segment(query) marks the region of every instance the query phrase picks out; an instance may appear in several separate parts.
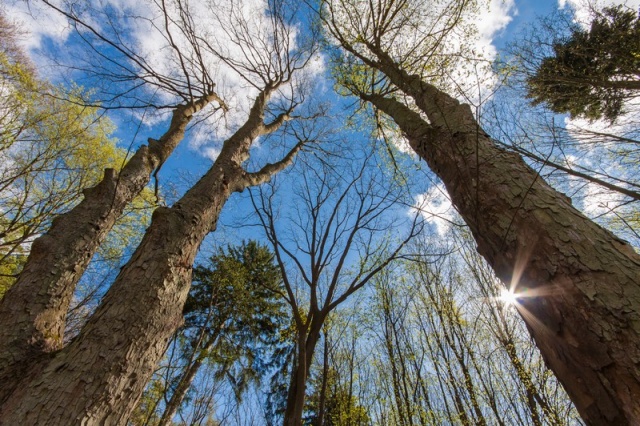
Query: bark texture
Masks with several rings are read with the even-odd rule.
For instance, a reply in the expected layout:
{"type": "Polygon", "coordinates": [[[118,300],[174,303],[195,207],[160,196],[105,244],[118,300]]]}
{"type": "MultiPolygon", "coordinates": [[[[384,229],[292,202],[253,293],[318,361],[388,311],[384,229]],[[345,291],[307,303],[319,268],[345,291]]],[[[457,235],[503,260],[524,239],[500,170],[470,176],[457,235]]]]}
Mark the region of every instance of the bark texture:
{"type": "Polygon", "coordinates": [[[407,136],[414,150],[444,182],[453,203],[470,228],[476,240],[479,253],[486,259],[503,282],[521,295],[518,308],[547,363],[566,389],[586,423],[592,425],[640,425],[640,304],[640,256],[626,243],[584,216],[571,205],[570,199],[552,188],[516,154],[502,149],[481,129],[468,105],[462,104],[417,76],[407,74],[383,52],[377,51],[374,65],[405,93],[413,98],[428,120],[396,100],[378,95],[365,94],[361,96],[394,119],[407,136]]]}
{"type": "Polygon", "coordinates": [[[61,348],[67,311],[76,285],[96,251],[125,208],[144,188],[149,182],[151,173],[161,165],[183,138],[185,130],[193,115],[209,103],[218,99],[214,92],[194,102],[177,107],[173,114],[169,129],[159,140],[149,139],[149,146],[143,146],[136,152],[119,173],[112,169],[107,169],[101,182],[94,187],[84,191],[84,199],[69,212],[55,219],[49,231],[34,241],[28,260],[17,281],[0,302],[0,323],[13,325],[0,329],[0,382],[5,383],[0,392],[1,403],[11,391],[16,380],[20,380],[32,359],[61,348]]]}
{"type": "Polygon", "coordinates": [[[298,332],[295,364],[292,370],[283,422],[284,426],[301,426],[306,396],[306,386],[316,346],[320,336],[320,330],[324,318],[320,321],[314,321],[310,327],[309,332],[303,331],[298,332]]]}
{"type": "Polygon", "coordinates": [[[287,118],[284,114],[268,125],[263,124],[265,105],[274,86],[259,94],[247,121],[224,145],[218,158],[210,170],[171,208],[160,207],[153,213],[151,225],[130,260],[123,268],[98,307],[76,339],[62,349],[30,364],[28,373],[0,407],[0,425],[61,425],[84,424],[118,425],[125,424],[155,366],[164,353],[167,342],[182,322],[182,310],[190,285],[193,260],[204,237],[215,227],[219,213],[230,194],[235,191],[241,191],[249,185],[266,181],[273,174],[289,165],[300,148],[300,143],[278,163],[267,165],[257,173],[248,173],[242,168],[252,142],[258,137],[276,129],[287,118]]]}

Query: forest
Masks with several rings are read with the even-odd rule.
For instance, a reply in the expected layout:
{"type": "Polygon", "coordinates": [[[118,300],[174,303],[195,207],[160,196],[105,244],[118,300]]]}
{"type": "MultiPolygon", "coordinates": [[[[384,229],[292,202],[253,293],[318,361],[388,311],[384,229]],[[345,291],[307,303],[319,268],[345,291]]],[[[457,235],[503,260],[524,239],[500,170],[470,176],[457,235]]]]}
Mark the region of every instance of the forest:
{"type": "Polygon", "coordinates": [[[640,6],[637,2],[568,0],[532,7],[528,2],[510,0],[7,0],[0,13],[0,425],[254,426],[571,425],[640,425],[640,149],[640,6]]]}

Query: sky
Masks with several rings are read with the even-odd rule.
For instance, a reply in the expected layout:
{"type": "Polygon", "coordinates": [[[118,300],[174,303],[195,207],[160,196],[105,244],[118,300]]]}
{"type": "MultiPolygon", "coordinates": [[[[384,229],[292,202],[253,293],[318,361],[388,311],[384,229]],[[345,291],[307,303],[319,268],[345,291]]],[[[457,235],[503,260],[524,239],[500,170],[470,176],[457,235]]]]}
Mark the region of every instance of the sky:
{"type": "MultiPolygon", "coordinates": [[[[478,24],[481,37],[479,43],[492,59],[515,37],[539,18],[549,15],[555,10],[569,8],[573,8],[575,12],[576,22],[580,22],[587,28],[589,20],[589,2],[585,0],[540,0],[536,1],[492,0],[488,11],[481,16],[478,24]]],[[[416,204],[423,212],[425,216],[433,225],[435,232],[441,236],[445,235],[455,221],[455,213],[450,201],[442,184],[438,184],[416,197],[416,204]]],[[[597,185],[589,183],[586,188],[585,197],[581,204],[584,211],[593,218],[610,212],[607,205],[620,203],[620,196],[603,193],[597,185]]],[[[570,129],[592,129],[598,131],[614,131],[611,123],[597,121],[592,123],[582,119],[572,119],[564,116],[565,125],[570,129]]],[[[596,8],[623,3],[630,7],[637,9],[640,5],[640,0],[619,1],[601,0],[596,2],[596,8]]],[[[624,134],[625,117],[622,117],[615,126],[620,134],[624,134]]]]}
{"type": "MultiPolygon", "coordinates": [[[[217,121],[192,132],[164,166],[160,174],[162,187],[169,189],[194,181],[208,168],[219,152],[222,140],[243,122],[254,91],[225,65],[208,58],[218,70],[215,76],[220,83],[217,88],[229,102],[232,111],[222,120],[216,115],[217,121]]],[[[588,3],[584,0],[484,0],[488,7],[484,7],[474,22],[479,31],[474,48],[488,59],[493,60],[511,39],[539,17],[547,15],[559,8],[574,7],[579,20],[584,21],[588,13],[588,3]]],[[[61,47],[73,37],[73,32],[61,16],[35,2],[8,0],[2,7],[9,16],[22,23],[21,27],[27,34],[21,40],[43,72],[55,78],[57,69],[46,66],[52,61],[43,55],[53,47],[57,49],[55,55],[64,56],[67,50],[61,47]]],[[[131,34],[132,44],[139,49],[154,67],[170,74],[172,65],[163,46],[167,43],[154,28],[158,17],[149,12],[148,2],[137,0],[106,0],[114,10],[125,10],[144,18],[125,23],[124,28],[131,34]]],[[[121,145],[134,149],[151,137],[158,137],[166,126],[167,114],[152,115],[136,112],[113,115],[121,145]]],[[[220,33],[211,34],[212,20],[224,24],[232,14],[231,4],[239,3],[226,0],[213,0],[216,10],[224,12],[214,16],[211,9],[203,6],[205,2],[193,2],[196,27],[218,43],[218,48],[226,50],[232,55],[242,55],[228,40],[228,34],[220,33]]],[[[445,233],[453,213],[442,187],[435,186],[416,198],[416,203],[424,203],[424,208],[438,233],[445,233]]],[[[242,0],[240,14],[252,17],[251,28],[258,36],[265,23],[263,12],[265,0],[242,0]]],[[[309,73],[317,80],[323,80],[325,69],[323,57],[317,57],[309,73]]],[[[486,97],[496,80],[488,70],[481,78],[484,83],[482,96],[486,97]]],[[[627,5],[638,8],[640,0],[628,0],[627,5]]],[[[597,6],[619,3],[614,1],[598,1],[597,6]]],[[[106,29],[104,22],[94,21],[97,27],[106,29]]],[[[331,83],[325,84],[325,93],[330,93],[331,83]]],[[[256,145],[255,152],[261,149],[260,140],[256,145]]],[[[577,122],[576,125],[587,126],[585,122],[577,122]]],[[[77,58],[62,58],[62,60],[74,60],[77,58]]]]}
{"type": "MultiPolygon", "coordinates": [[[[216,64],[222,68],[217,75],[221,80],[220,88],[230,101],[232,111],[226,119],[214,124],[224,124],[217,133],[193,132],[162,168],[160,185],[170,192],[174,186],[179,193],[190,182],[194,182],[211,164],[220,148],[220,141],[242,122],[253,93],[250,87],[222,65],[216,64]]],[[[510,40],[538,17],[547,15],[556,9],[570,6],[575,7],[579,18],[583,20],[587,10],[586,3],[580,0],[491,0],[487,11],[483,12],[476,22],[479,33],[475,47],[489,59],[494,59],[510,40]]],[[[25,9],[26,1],[7,0],[2,7],[9,16],[23,23],[22,28],[31,33],[23,38],[24,45],[45,75],[56,78],[56,70],[48,66],[49,60],[41,54],[52,47],[61,46],[73,35],[70,28],[60,16],[41,9],[35,1],[29,2],[29,10],[25,9]]],[[[153,16],[148,15],[145,0],[108,0],[114,8],[127,8],[137,15],[150,19],[128,23],[134,41],[156,67],[171,74],[171,67],[163,52],[163,41],[154,30],[152,23],[153,16]]],[[[147,137],[159,137],[166,125],[166,115],[155,116],[125,113],[112,116],[119,128],[118,135],[123,147],[135,147],[146,142],[147,137]],[[139,124],[144,117],[145,123],[139,124]]],[[[441,236],[446,234],[455,215],[442,185],[434,185],[415,196],[416,204],[420,204],[428,221],[432,224],[434,232],[441,236]]],[[[225,207],[222,223],[233,224],[234,219],[247,213],[246,198],[234,197],[225,207]]],[[[261,9],[264,4],[261,0],[247,0],[243,13],[255,17],[254,30],[259,31],[262,20],[261,9]]],[[[246,237],[238,228],[220,226],[215,234],[220,240],[231,241],[246,237]]],[[[322,87],[325,69],[322,57],[317,57],[309,73],[322,87]]],[[[216,38],[221,48],[233,46],[218,33],[216,38]]],[[[201,18],[207,17],[210,11],[199,9],[194,14],[201,18]]],[[[325,93],[331,93],[331,82],[326,82],[324,86],[325,93]]],[[[627,3],[634,7],[640,6],[640,0],[634,0],[627,3]]],[[[256,150],[266,149],[259,141],[256,150]]],[[[57,54],[63,55],[65,49],[56,49],[57,54]]],[[[490,83],[492,76],[486,76],[485,80],[490,83]]],[[[600,2],[601,6],[615,2],[600,2]]],[[[208,26],[202,25],[202,30],[207,31],[208,26]]],[[[217,0],[222,4],[226,0],[217,0]]],[[[236,55],[242,52],[232,51],[236,55]]],[[[98,27],[104,23],[97,22],[98,27]]],[[[215,19],[226,19],[222,16],[215,19]]]]}

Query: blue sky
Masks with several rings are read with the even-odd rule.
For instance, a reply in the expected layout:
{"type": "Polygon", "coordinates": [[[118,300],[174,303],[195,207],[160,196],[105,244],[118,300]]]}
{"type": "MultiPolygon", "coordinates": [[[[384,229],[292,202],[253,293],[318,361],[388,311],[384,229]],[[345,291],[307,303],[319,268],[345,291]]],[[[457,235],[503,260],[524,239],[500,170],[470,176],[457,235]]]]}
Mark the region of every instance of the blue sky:
{"type": "MultiPolygon", "coordinates": [[[[499,49],[525,26],[539,16],[543,16],[568,2],[580,10],[584,9],[584,0],[541,0],[535,1],[491,0],[484,2],[483,11],[481,17],[475,22],[481,31],[478,42],[491,58],[494,54],[492,45],[499,49]]],[[[61,16],[41,7],[38,2],[26,2],[14,0],[9,0],[3,8],[7,14],[17,20],[28,34],[23,39],[24,45],[33,55],[34,61],[41,65],[51,63],[41,55],[55,46],[63,46],[71,41],[72,31],[61,16]]],[[[158,52],[163,41],[157,37],[152,36],[153,32],[136,21],[136,26],[129,27],[131,37],[140,41],[141,48],[145,49],[151,61],[159,57],[158,52]]],[[[215,156],[216,147],[212,145],[210,140],[201,140],[204,136],[192,135],[184,153],[177,152],[176,157],[186,156],[188,158],[176,158],[171,161],[186,161],[196,152],[206,158],[215,156]]],[[[120,129],[118,136],[125,145],[137,127],[136,121],[113,115],[120,129]]],[[[136,0],[108,0],[114,8],[128,9],[135,13],[144,14],[147,3],[136,0]]],[[[151,116],[145,116],[146,121],[151,125],[142,126],[139,137],[144,142],[148,136],[157,136],[162,126],[155,126],[159,119],[150,120],[151,116]]],[[[227,90],[228,95],[233,94],[235,102],[243,109],[247,108],[247,102],[243,102],[243,96],[235,95],[235,90],[227,90]]],[[[239,83],[232,77],[232,73],[225,73],[226,86],[233,88],[239,83]]],[[[241,115],[230,114],[226,119],[231,121],[231,127],[241,121],[241,115]]],[[[42,65],[43,73],[54,76],[60,70],[42,65]]],[[[248,0],[243,3],[260,5],[261,0],[248,0]]],[[[56,51],[56,55],[61,56],[66,54],[67,48],[56,51]]],[[[72,61],[78,58],[58,57],[63,61],[72,61]]],[[[165,66],[160,58],[156,63],[159,68],[165,66]]],[[[218,139],[229,133],[217,132],[218,139]]],[[[640,0],[634,0],[629,4],[640,4],[640,0]]],[[[608,4],[613,2],[607,1],[599,4],[608,4]]],[[[196,165],[201,162],[196,160],[196,165]]]]}
{"type": "MultiPolygon", "coordinates": [[[[563,5],[554,0],[525,1],[493,0],[491,13],[485,15],[479,23],[484,37],[485,47],[491,53],[491,44],[499,50],[516,34],[538,17],[546,15],[563,5]]],[[[216,150],[225,134],[224,130],[214,134],[190,134],[188,138],[168,160],[160,174],[160,185],[168,191],[175,186],[178,192],[182,191],[189,182],[194,182],[211,164],[216,150]]],[[[36,3],[31,3],[31,11],[36,19],[25,13],[24,2],[9,2],[4,6],[11,16],[24,22],[24,28],[32,31],[31,36],[24,37],[24,44],[34,55],[34,62],[44,65],[48,61],[38,54],[38,50],[64,45],[70,36],[69,28],[60,17],[45,10],[39,10],[36,3]]],[[[167,128],[166,117],[158,116],[145,116],[147,123],[140,125],[141,115],[124,112],[111,116],[118,126],[117,135],[125,148],[131,145],[135,148],[146,141],[148,137],[159,137],[167,128]]],[[[252,236],[253,228],[248,230],[241,225],[234,227],[235,219],[244,217],[251,211],[245,196],[234,195],[224,208],[221,221],[224,226],[219,226],[214,237],[219,241],[237,243],[242,239],[252,236]]],[[[231,129],[240,121],[251,93],[243,94],[233,93],[238,82],[227,76],[224,89],[233,97],[235,105],[229,120],[231,129]]],[[[331,98],[331,83],[322,81],[322,65],[318,64],[313,74],[320,86],[324,85],[325,92],[319,89],[328,100],[332,100],[336,112],[347,101],[343,98],[331,98]]],[[[158,52],[157,39],[147,38],[139,28],[137,37],[144,41],[150,55],[158,52]]],[[[110,0],[116,6],[137,8],[147,3],[138,0],[110,0]]],[[[447,217],[446,203],[435,194],[434,204],[440,209],[437,213],[447,217]]],[[[270,154],[268,147],[259,142],[255,150],[256,154],[270,154]]],[[[45,72],[54,77],[57,70],[42,67],[45,72]]],[[[211,250],[211,244],[205,244],[205,253],[211,250]]],[[[352,132],[349,137],[364,137],[352,132]]],[[[581,12],[580,4],[574,3],[581,12]]],[[[435,231],[440,232],[436,223],[435,231]]],[[[420,190],[425,193],[426,186],[420,190]]]]}
{"type": "MultiPolygon", "coordinates": [[[[190,182],[195,181],[210,165],[225,136],[242,121],[252,93],[240,93],[237,79],[230,73],[222,71],[224,83],[220,87],[234,102],[233,111],[222,121],[229,125],[218,131],[220,121],[208,126],[199,126],[198,131],[189,135],[167,162],[160,173],[160,185],[167,190],[177,189],[178,193],[190,182]]],[[[584,0],[541,0],[535,1],[491,0],[488,8],[476,22],[479,30],[478,46],[491,58],[517,34],[538,17],[547,15],[557,8],[571,5],[577,9],[579,16],[587,8],[584,0]]],[[[72,31],[60,16],[45,8],[41,8],[37,2],[30,2],[27,9],[26,2],[11,0],[3,7],[11,17],[23,23],[20,27],[31,33],[23,38],[24,45],[33,54],[33,58],[45,75],[55,77],[60,70],[46,66],[50,61],[42,54],[54,49],[61,61],[72,61],[76,59],[68,53],[67,45],[73,42],[72,31]]],[[[160,116],[145,115],[143,125],[140,113],[123,112],[110,115],[117,125],[117,135],[122,146],[136,148],[150,137],[159,137],[166,128],[168,115],[160,116]]],[[[139,41],[140,48],[146,51],[149,58],[161,68],[166,66],[159,53],[163,40],[153,36],[153,31],[137,22],[135,26],[128,27],[132,38],[139,41]]],[[[128,9],[135,13],[144,14],[148,3],[137,0],[108,0],[114,8],[128,9]]],[[[331,82],[326,80],[320,93],[334,104],[344,103],[345,99],[332,97],[331,82]]],[[[322,86],[323,66],[320,60],[312,73],[322,86]]],[[[247,0],[248,8],[260,8],[261,0],[247,0]]],[[[259,142],[255,154],[269,153],[259,142]]],[[[638,6],[640,0],[634,0],[628,4],[638,6]]],[[[598,2],[602,5],[616,2],[598,2]]],[[[230,211],[229,205],[224,211],[230,211]]]]}

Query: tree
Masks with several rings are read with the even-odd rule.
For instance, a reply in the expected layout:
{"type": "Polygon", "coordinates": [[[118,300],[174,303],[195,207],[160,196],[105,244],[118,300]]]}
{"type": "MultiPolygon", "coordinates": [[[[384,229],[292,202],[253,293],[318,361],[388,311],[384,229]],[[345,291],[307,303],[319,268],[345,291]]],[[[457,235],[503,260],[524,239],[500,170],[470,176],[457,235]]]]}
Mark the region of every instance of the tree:
{"type": "Polygon", "coordinates": [[[351,393],[347,383],[342,382],[336,370],[329,367],[326,372],[322,375],[320,383],[316,382],[313,388],[314,392],[309,398],[308,410],[312,413],[305,418],[305,424],[317,426],[362,426],[370,424],[370,420],[364,407],[358,405],[357,399],[351,393]],[[322,386],[326,387],[326,395],[321,408],[318,404],[321,396],[317,393],[322,386]]]}
{"type": "MultiPolygon", "coordinates": [[[[290,140],[285,154],[254,172],[242,167],[256,138],[294,126],[292,112],[303,100],[303,93],[292,76],[307,64],[315,45],[297,42],[292,31],[295,18],[277,2],[270,2],[268,14],[262,9],[246,17],[235,8],[223,16],[214,14],[228,37],[223,41],[241,48],[240,59],[219,45],[222,39],[206,39],[194,26],[188,1],[155,4],[157,21],[150,27],[162,33],[172,67],[165,73],[154,70],[123,37],[105,35],[89,23],[98,21],[84,14],[88,11],[99,16],[99,9],[53,8],[69,20],[94,56],[98,76],[132,85],[140,96],[146,94],[149,100],[161,89],[170,100],[164,107],[171,110],[171,121],[164,135],[139,148],[120,171],[107,169],[99,185],[84,191],[84,198],[73,210],[56,218],[48,232],[37,239],[17,283],[6,294],[0,306],[0,323],[12,325],[2,328],[0,340],[0,380],[4,383],[0,395],[0,417],[10,424],[90,422],[120,424],[126,420],[166,348],[166,344],[182,321],[182,308],[189,292],[192,264],[202,240],[216,225],[219,213],[230,194],[264,182],[289,165],[308,140],[290,140]],[[203,52],[236,71],[241,80],[251,84],[253,102],[244,122],[225,141],[219,155],[208,172],[171,207],[157,207],[143,239],[77,337],[67,345],[63,345],[64,320],[73,290],[86,265],[125,206],[138,194],[184,136],[185,130],[200,110],[220,100],[213,83],[214,68],[209,68],[203,52]],[[265,30],[268,36],[258,41],[253,39],[255,27],[265,30]],[[98,45],[109,45],[109,49],[97,52],[98,45]],[[181,47],[174,41],[181,33],[181,47]],[[277,102],[268,102],[277,93],[277,102]]],[[[114,105],[119,108],[126,98],[118,97],[114,105]]],[[[107,32],[116,26],[105,26],[107,32]]]]}
{"type": "MultiPolygon", "coordinates": [[[[376,292],[369,304],[368,316],[373,318],[357,347],[362,351],[360,365],[372,366],[374,379],[358,385],[379,396],[369,411],[376,412],[374,419],[377,423],[406,425],[423,424],[554,425],[579,423],[578,414],[559,384],[546,368],[533,343],[527,338],[526,331],[512,304],[507,304],[501,299],[497,281],[489,269],[464,238],[460,238],[459,230],[453,229],[445,234],[430,235],[413,242],[413,249],[437,250],[448,254],[402,263],[378,276],[374,284],[376,292]]],[[[361,377],[361,366],[354,376],[361,377]]]]}
{"type": "Polygon", "coordinates": [[[209,260],[208,265],[199,265],[194,268],[193,283],[184,308],[185,324],[174,336],[175,345],[170,344],[172,358],[179,358],[182,362],[172,365],[167,379],[168,387],[164,393],[165,405],[155,424],[162,425],[169,424],[182,403],[193,381],[203,364],[208,363],[214,367],[216,377],[229,377],[236,395],[240,397],[248,383],[269,367],[269,348],[278,344],[280,330],[286,317],[284,302],[280,295],[282,291],[279,268],[273,263],[273,255],[267,248],[252,240],[237,246],[219,250],[209,260]]]}
{"type": "Polygon", "coordinates": [[[361,154],[345,143],[334,142],[333,147],[306,161],[304,169],[299,172],[299,180],[291,185],[292,195],[277,196],[275,182],[268,188],[257,188],[252,199],[261,224],[272,247],[281,272],[285,290],[284,298],[290,307],[294,325],[294,343],[292,360],[289,366],[287,397],[282,421],[286,425],[302,425],[307,386],[317,345],[321,338],[323,327],[330,314],[368,283],[390,263],[401,256],[403,247],[421,230],[421,222],[417,216],[406,222],[392,219],[389,215],[398,203],[402,204],[409,193],[396,182],[390,184],[379,177],[388,173],[371,152],[361,154]],[[280,221],[278,212],[282,203],[293,204],[293,211],[284,221],[280,221]],[[335,162],[327,163],[324,158],[333,158],[335,162]],[[394,233],[401,233],[402,237],[394,237],[394,233]]]}
{"type": "MultiPolygon", "coordinates": [[[[26,366],[18,367],[27,354],[56,351],[62,346],[65,318],[74,289],[92,257],[126,207],[146,186],[154,169],[161,165],[182,138],[187,125],[197,111],[219,98],[210,85],[208,92],[178,106],[174,111],[170,128],[158,141],[151,140],[149,146],[143,146],[129,159],[119,172],[114,169],[105,169],[104,178],[91,190],[83,190],[84,199],[71,211],[57,218],[47,233],[34,241],[27,263],[11,293],[0,307],[0,319],[4,322],[15,324],[15,328],[3,328],[3,344],[4,350],[0,351],[0,376],[8,373],[10,369],[20,377],[20,373],[26,366]],[[30,304],[29,314],[18,306],[30,304]],[[13,333],[21,328],[20,334],[13,333]]],[[[79,17],[70,12],[69,19],[80,27],[79,17]]],[[[134,61],[137,57],[129,53],[128,61],[134,61]]],[[[10,392],[11,386],[6,386],[5,391],[10,392]]],[[[6,398],[7,394],[2,394],[0,400],[6,398]]]]}
{"type": "Polygon", "coordinates": [[[546,109],[539,107],[531,107],[522,96],[521,86],[516,85],[501,88],[489,105],[484,107],[483,124],[501,143],[503,147],[519,154],[551,184],[570,196],[573,204],[598,223],[613,231],[620,237],[628,241],[635,247],[640,247],[638,213],[640,196],[639,171],[640,159],[636,148],[639,142],[638,126],[628,115],[625,120],[614,125],[602,123],[588,123],[584,120],[562,120],[546,109]]]}
{"type": "MultiPolygon", "coordinates": [[[[564,386],[587,424],[634,424],[640,422],[640,411],[634,402],[640,394],[640,374],[635,360],[640,352],[640,258],[628,244],[586,218],[572,206],[569,199],[552,188],[516,154],[500,148],[480,126],[470,107],[461,103],[429,80],[428,65],[414,66],[410,59],[418,47],[405,48],[394,41],[405,32],[425,27],[411,11],[419,2],[388,0],[374,3],[336,0],[324,2],[319,12],[327,31],[345,52],[339,57],[344,72],[339,73],[343,85],[362,100],[392,118],[416,152],[442,180],[454,205],[469,227],[481,253],[501,280],[516,293],[529,295],[521,298],[518,308],[545,360],[564,386]],[[405,94],[413,104],[404,103],[405,94]]],[[[422,57],[446,40],[447,23],[431,23],[429,32],[423,31],[422,57]]],[[[444,8],[451,11],[464,10],[466,2],[452,2],[444,8]]]]}
{"type": "Polygon", "coordinates": [[[597,11],[588,32],[574,24],[568,37],[555,41],[553,45],[553,56],[544,58],[540,63],[535,73],[527,79],[528,95],[534,104],[545,103],[556,113],[569,113],[572,117],[581,116],[592,120],[605,118],[612,122],[623,113],[624,100],[637,96],[640,84],[640,14],[622,5],[616,5],[597,11]]]}
{"type": "Polygon", "coordinates": [[[532,342],[527,338],[523,324],[514,314],[517,299],[511,299],[512,291],[501,289],[499,283],[488,266],[473,249],[470,243],[472,237],[462,232],[458,237],[463,261],[473,283],[474,290],[481,295],[482,306],[480,310],[480,320],[488,331],[488,338],[495,343],[507,366],[497,365],[499,371],[509,370],[516,389],[513,399],[519,398],[524,422],[537,425],[544,424],[579,423],[578,414],[551,373],[543,363],[539,354],[532,342]]]}
{"type": "MultiPolygon", "coordinates": [[[[14,281],[26,260],[32,240],[47,229],[55,215],[71,208],[85,187],[94,185],[100,179],[100,171],[106,167],[115,167],[125,161],[126,151],[116,147],[116,140],[109,136],[114,125],[95,109],[78,105],[83,91],[78,88],[66,89],[54,86],[38,78],[32,65],[17,45],[18,29],[0,14],[0,84],[3,94],[0,109],[0,195],[0,298],[14,281]]],[[[137,210],[127,211],[129,225],[145,221],[145,198],[135,200],[137,210]]],[[[115,254],[121,253],[126,245],[119,248],[111,247],[115,254]]]]}
{"type": "MultiPolygon", "coordinates": [[[[638,247],[637,202],[640,198],[638,180],[638,123],[633,114],[626,114],[614,123],[577,117],[563,119],[546,107],[545,102],[533,106],[525,96],[529,90],[527,83],[536,73],[541,63],[554,57],[554,46],[568,39],[571,28],[584,32],[584,21],[578,26],[571,10],[563,10],[538,20],[522,33],[508,46],[508,58],[499,65],[505,76],[505,84],[500,87],[489,103],[489,108],[483,105],[481,118],[484,128],[509,149],[515,150],[555,187],[572,197],[573,203],[587,215],[638,247]]],[[[632,109],[635,102],[629,99],[624,105],[632,109]]]]}

